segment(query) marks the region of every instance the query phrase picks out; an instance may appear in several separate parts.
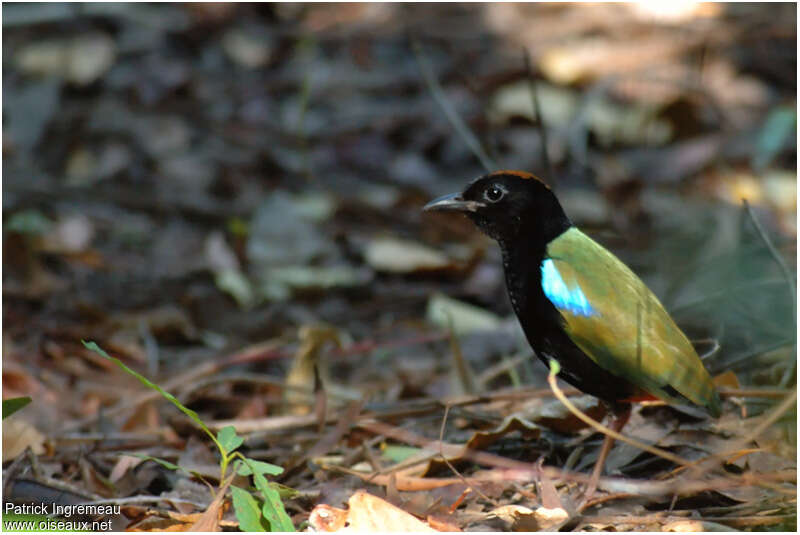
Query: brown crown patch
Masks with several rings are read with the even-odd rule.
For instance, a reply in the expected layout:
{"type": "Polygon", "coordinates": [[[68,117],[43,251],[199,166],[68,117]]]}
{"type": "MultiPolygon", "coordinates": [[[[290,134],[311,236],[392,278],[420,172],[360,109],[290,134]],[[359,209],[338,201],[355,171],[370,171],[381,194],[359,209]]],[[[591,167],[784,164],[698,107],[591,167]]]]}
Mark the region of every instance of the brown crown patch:
{"type": "Polygon", "coordinates": [[[499,177],[500,176],[510,176],[515,177],[521,179],[528,180],[532,179],[537,181],[541,183],[549,189],[549,186],[541,179],[530,173],[524,171],[512,170],[500,170],[489,174],[489,176],[499,177]]]}

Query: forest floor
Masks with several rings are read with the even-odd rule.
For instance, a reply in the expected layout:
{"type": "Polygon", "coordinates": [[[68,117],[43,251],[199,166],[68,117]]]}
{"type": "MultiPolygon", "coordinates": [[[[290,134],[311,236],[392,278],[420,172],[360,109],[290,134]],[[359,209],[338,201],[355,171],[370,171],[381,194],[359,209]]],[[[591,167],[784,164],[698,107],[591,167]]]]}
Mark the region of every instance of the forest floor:
{"type": "MultiPolygon", "coordinates": [[[[120,505],[108,518],[116,530],[265,529],[601,531],[796,530],[796,5],[680,4],[672,9],[616,4],[313,4],[99,4],[7,4],[3,6],[3,400],[30,397],[29,403],[3,421],[3,493],[5,502],[120,505]],[[498,248],[462,217],[421,213],[424,203],[496,168],[529,170],[550,182],[574,222],[620,257],[649,285],[694,342],[724,395],[724,414],[716,420],[691,407],[638,403],[623,433],[658,449],[657,454],[617,441],[597,491],[588,501],[584,492],[603,437],[564,407],[525,340],[508,303],[498,248]],[[186,412],[122,368],[120,364],[161,386],[186,412]]],[[[606,410],[596,399],[557,383],[579,410],[602,422],[606,410]]]]}

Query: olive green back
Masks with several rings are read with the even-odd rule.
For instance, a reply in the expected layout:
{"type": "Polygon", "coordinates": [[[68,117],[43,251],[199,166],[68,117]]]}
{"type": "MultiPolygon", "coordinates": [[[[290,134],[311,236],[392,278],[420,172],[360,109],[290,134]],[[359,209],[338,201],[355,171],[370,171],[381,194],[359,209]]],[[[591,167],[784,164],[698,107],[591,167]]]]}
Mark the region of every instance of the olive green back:
{"type": "Polygon", "coordinates": [[[707,407],[712,414],[719,415],[719,400],[710,377],[692,345],[655,296],[633,272],[611,253],[577,229],[573,227],[550,243],[546,251],[568,288],[580,287],[595,312],[591,315],[578,315],[563,309],[558,309],[565,320],[565,330],[572,340],[598,365],[616,375],[620,376],[651,394],[666,401],[681,402],[664,387],[669,386],[696,404],[707,407]]]}

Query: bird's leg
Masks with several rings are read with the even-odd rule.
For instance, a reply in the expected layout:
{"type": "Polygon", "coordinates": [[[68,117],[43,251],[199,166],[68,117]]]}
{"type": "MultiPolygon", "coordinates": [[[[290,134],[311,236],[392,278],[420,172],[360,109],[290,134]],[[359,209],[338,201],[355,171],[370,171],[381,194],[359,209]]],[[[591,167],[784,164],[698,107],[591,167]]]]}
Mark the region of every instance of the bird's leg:
{"type": "MultiPolygon", "coordinates": [[[[596,490],[598,481],[603,469],[607,457],[615,441],[615,439],[610,436],[606,434],[601,449],[584,496],[585,503],[590,499],[596,490]]],[[[620,407],[614,407],[612,420],[609,427],[614,431],[619,433],[629,419],[631,412],[631,405],[627,403],[620,407]]]]}

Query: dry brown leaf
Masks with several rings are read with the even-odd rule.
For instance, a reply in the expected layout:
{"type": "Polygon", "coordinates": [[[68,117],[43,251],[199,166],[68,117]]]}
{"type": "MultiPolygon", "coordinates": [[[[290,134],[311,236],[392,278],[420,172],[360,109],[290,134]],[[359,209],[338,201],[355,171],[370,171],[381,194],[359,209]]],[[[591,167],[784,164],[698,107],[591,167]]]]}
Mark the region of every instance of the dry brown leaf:
{"type": "Polygon", "coordinates": [[[132,413],[130,417],[121,425],[121,430],[126,431],[132,431],[141,430],[148,431],[160,428],[161,422],[160,414],[154,402],[149,402],[140,405],[140,408],[132,413]]]}
{"type": "Polygon", "coordinates": [[[560,507],[552,509],[544,507],[539,507],[535,510],[519,505],[506,505],[494,509],[488,513],[489,516],[498,518],[508,525],[508,528],[513,531],[556,531],[569,517],[567,511],[560,507]]]}
{"type": "Polygon", "coordinates": [[[547,78],[559,84],[566,85],[582,80],[591,80],[606,76],[634,71],[647,66],[651,67],[655,64],[664,65],[669,63],[670,58],[674,57],[693,44],[694,39],[676,40],[668,35],[659,35],[650,38],[634,47],[627,42],[616,42],[606,39],[594,37],[571,43],[567,46],[551,47],[540,56],[539,66],[547,78]]]}
{"type": "Polygon", "coordinates": [[[217,460],[211,450],[206,443],[192,435],[187,442],[185,447],[178,457],[177,464],[186,470],[200,474],[207,478],[214,479],[219,477],[219,465],[217,460]]]}
{"type": "Polygon", "coordinates": [[[143,462],[143,459],[128,455],[121,455],[118,459],[109,476],[109,480],[113,483],[115,483],[121,479],[130,469],[134,468],[143,462]]]}
{"type": "Polygon", "coordinates": [[[519,522],[524,525],[530,523],[528,531],[537,531],[537,525],[533,516],[534,511],[528,507],[512,504],[496,507],[488,513],[488,517],[494,517],[498,518],[510,527],[519,522]]]}
{"type": "Polygon", "coordinates": [[[103,477],[85,457],[81,457],[78,461],[82,478],[83,487],[96,494],[108,498],[114,496],[115,490],[110,481],[103,477]]]}
{"type": "Polygon", "coordinates": [[[199,532],[220,531],[220,523],[221,517],[224,511],[223,507],[227,490],[233,480],[232,476],[217,492],[215,499],[211,502],[206,510],[188,531],[199,532]]]}
{"type": "MultiPolygon", "coordinates": [[[[4,399],[19,397],[28,396],[34,399],[49,403],[58,403],[58,394],[50,390],[27,370],[14,362],[14,359],[10,358],[8,350],[4,347],[4,354],[2,374],[3,396],[4,399]]],[[[30,358],[28,355],[19,354],[15,354],[16,360],[21,361],[30,358]]]]}
{"type": "Polygon", "coordinates": [[[397,531],[430,532],[435,530],[420,520],[403,510],[382,499],[363,491],[357,491],[348,502],[349,508],[348,521],[351,528],[356,531],[397,531]]]}
{"type": "Polygon", "coordinates": [[[11,416],[2,422],[3,429],[2,440],[2,459],[4,463],[14,459],[24,452],[29,446],[35,455],[41,455],[45,453],[45,443],[46,437],[36,429],[33,425],[22,419],[11,416]]]}
{"type": "MultiPolygon", "coordinates": [[[[548,510],[564,510],[564,505],[553,482],[543,471],[537,482],[537,486],[541,497],[542,507],[548,510]]],[[[539,462],[539,467],[543,466],[541,459],[539,462]]]]}
{"type": "Polygon", "coordinates": [[[472,449],[484,449],[498,440],[507,434],[515,431],[519,431],[525,439],[529,439],[534,440],[539,438],[541,431],[538,425],[516,415],[512,415],[505,418],[502,423],[493,430],[476,432],[467,443],[467,448],[472,449]]]}
{"type": "Polygon", "coordinates": [[[403,510],[382,499],[360,490],[351,496],[348,502],[349,509],[346,511],[322,504],[314,508],[309,519],[311,526],[321,531],[358,532],[436,532],[429,525],[403,510]]]}
{"type": "Polygon", "coordinates": [[[298,332],[301,343],[293,358],[291,367],[286,377],[287,388],[284,394],[288,414],[305,415],[310,413],[313,400],[312,390],[315,384],[315,366],[319,372],[323,384],[328,388],[331,383],[328,363],[324,358],[320,358],[320,351],[330,342],[341,348],[339,332],[335,328],[325,325],[312,325],[301,327],[298,332]]]}
{"type": "Polygon", "coordinates": [[[346,525],[348,512],[342,509],[336,508],[326,504],[319,504],[311,512],[308,520],[310,527],[317,531],[330,532],[341,531],[346,525]]]}
{"type": "MultiPolygon", "coordinates": [[[[442,452],[451,463],[460,461],[470,450],[484,450],[509,433],[519,431],[524,438],[534,440],[539,438],[541,431],[538,425],[516,415],[510,415],[504,419],[502,423],[492,430],[476,432],[464,446],[447,445],[442,452]]],[[[438,472],[445,464],[440,457],[431,459],[425,470],[418,472],[423,475],[438,472]]]]}
{"type": "Polygon", "coordinates": [[[713,381],[714,385],[718,388],[725,388],[739,389],[740,385],[739,381],[736,375],[731,369],[713,377],[713,381]]]}
{"type": "Polygon", "coordinates": [[[684,520],[679,520],[667,523],[662,527],[662,531],[669,532],[720,532],[737,531],[729,527],[718,523],[699,520],[693,520],[688,519],[684,520]]]}
{"type": "Polygon", "coordinates": [[[438,531],[451,532],[459,532],[463,531],[460,527],[451,520],[444,515],[428,515],[427,520],[428,524],[432,527],[438,531]]]}
{"type": "MultiPolygon", "coordinates": [[[[166,511],[169,518],[187,525],[192,525],[196,523],[204,513],[200,512],[192,513],[182,513],[175,511],[166,511]]],[[[240,522],[234,518],[235,519],[224,519],[219,522],[221,528],[238,528],[240,522]]],[[[186,530],[188,530],[187,526],[186,530]]]]}

